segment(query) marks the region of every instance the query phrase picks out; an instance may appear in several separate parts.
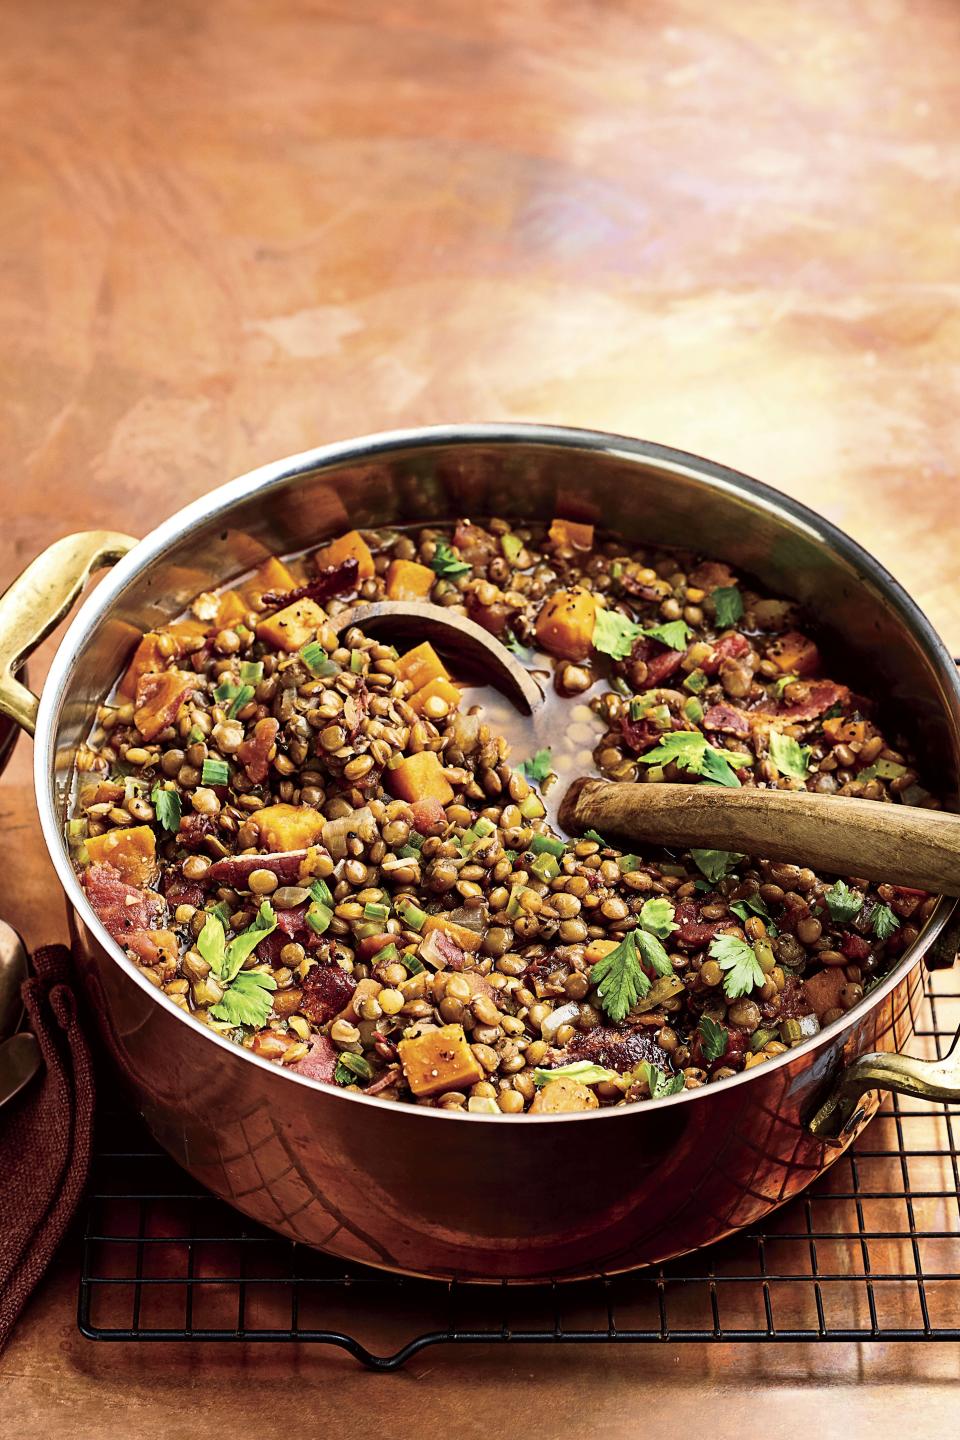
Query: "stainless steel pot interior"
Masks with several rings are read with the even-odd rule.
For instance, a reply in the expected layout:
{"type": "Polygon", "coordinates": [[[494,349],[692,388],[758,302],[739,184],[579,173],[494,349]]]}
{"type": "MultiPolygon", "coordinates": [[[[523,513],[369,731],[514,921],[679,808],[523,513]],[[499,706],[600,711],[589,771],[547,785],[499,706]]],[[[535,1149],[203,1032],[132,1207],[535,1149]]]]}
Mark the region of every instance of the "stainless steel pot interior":
{"type": "MultiPolygon", "coordinates": [[[[657,445],[594,432],[540,426],[489,425],[387,433],[311,451],[261,468],[214,491],[161,524],[104,580],[77,615],[59,650],[42,696],[35,759],[36,788],[46,840],[71,899],[97,927],[69,862],[62,833],[75,748],[139,634],[181,610],[195,594],[254,566],[268,554],[301,550],[348,526],[370,527],[495,514],[510,516],[581,514],[634,540],[694,549],[729,561],[778,593],[797,598],[822,622],[828,656],[837,655],[839,673],[886,697],[888,709],[926,755],[937,756],[938,783],[955,795],[960,751],[960,685],[951,657],[918,606],[883,567],[844,533],[804,506],[765,485],[707,460],[657,445]]],[[[938,932],[949,910],[944,904],[925,931],[924,942],[938,932]]]]}
{"type": "Polygon", "coordinates": [[[355,1259],[433,1275],[524,1277],[594,1273],[664,1258],[750,1222],[810,1182],[831,1158],[823,1144],[806,1134],[802,1119],[843,1065],[873,1048],[900,1049],[910,1038],[921,955],[943,928],[952,907],[941,903],[911,954],[858,1008],[805,1046],[727,1081],[660,1102],[565,1117],[460,1117],[333,1090],[289,1074],[214,1036],[148,985],[106,934],[87,904],[65,853],[63,826],[74,755],[92,716],[142,630],[182,608],[196,592],[242,572],[269,553],[301,550],[344,528],[485,515],[582,515],[636,539],[697,549],[731,561],[778,593],[795,596],[823,621],[846,678],[859,671],[869,691],[889,694],[925,754],[936,755],[941,783],[955,787],[960,743],[960,688],[950,657],[917,607],[884,570],[853,542],[802,506],[724,467],[654,445],[590,432],[519,426],[481,426],[389,434],[318,450],[256,471],[179,512],[128,553],[82,607],[60,647],[44,691],[37,724],[36,787],[44,833],[62,882],[79,918],[84,974],[108,1042],[160,1140],[201,1180],[243,1210],[297,1238],[355,1259]]]}

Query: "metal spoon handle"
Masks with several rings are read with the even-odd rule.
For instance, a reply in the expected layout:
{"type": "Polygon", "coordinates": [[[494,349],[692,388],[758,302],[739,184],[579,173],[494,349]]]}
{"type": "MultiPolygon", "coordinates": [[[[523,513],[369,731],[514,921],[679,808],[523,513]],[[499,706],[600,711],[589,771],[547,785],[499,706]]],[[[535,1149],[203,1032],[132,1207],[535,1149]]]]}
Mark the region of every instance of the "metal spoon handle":
{"type": "Polygon", "coordinates": [[[730,789],[707,785],[612,783],[599,780],[579,780],[571,786],[560,808],[560,824],[573,834],[590,828],[607,835],[670,846],[721,849],[801,864],[826,873],[884,880],[936,893],[960,896],[960,816],[941,811],[798,791],[762,790],[751,787],[730,789]]]}

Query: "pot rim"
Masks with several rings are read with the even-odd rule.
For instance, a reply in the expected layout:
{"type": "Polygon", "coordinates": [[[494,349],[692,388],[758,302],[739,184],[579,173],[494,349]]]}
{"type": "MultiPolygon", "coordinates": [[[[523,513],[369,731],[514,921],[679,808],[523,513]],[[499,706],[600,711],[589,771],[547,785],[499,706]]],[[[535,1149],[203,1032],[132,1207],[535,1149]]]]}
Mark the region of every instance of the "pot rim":
{"type": "MultiPolygon", "coordinates": [[[[59,880],[73,908],[104,949],[134,983],[196,1033],[236,1057],[294,1083],[365,1106],[397,1108],[397,1103],[349,1091],[277,1066],[207,1028],[146,980],[103,926],[86,897],[69,860],[50,782],[55,750],[53,721],[62,695],[76,665],[75,652],[79,642],[97,624],[139,569],[200,522],[224,514],[257,490],[348,461],[363,463],[411,447],[518,444],[588,451],[655,462],[662,470],[682,473],[729,494],[746,494],[753,502],[825,544],[882,589],[940,671],[960,713],[960,676],[947,648],[920,607],[884,565],[836,525],[797,500],[734,469],[686,451],[609,432],[543,424],[493,422],[415,427],[379,432],[310,449],[255,468],[189,503],[155,527],[110,571],[76,613],[56,651],[40,698],[34,752],[34,785],[44,839],[59,880]]],[[[957,902],[941,896],[923,932],[888,975],[848,1013],[800,1045],[771,1060],[712,1085],[684,1091],[655,1102],[658,1107],[683,1105],[756,1079],[762,1070],[766,1076],[816,1051],[827,1040],[836,1042],[877,1006],[916,965],[945,926],[957,902]]],[[[636,1113],[635,1105],[556,1115],[487,1115],[402,1105],[400,1111],[434,1120],[523,1125],[606,1121],[636,1113]]]]}

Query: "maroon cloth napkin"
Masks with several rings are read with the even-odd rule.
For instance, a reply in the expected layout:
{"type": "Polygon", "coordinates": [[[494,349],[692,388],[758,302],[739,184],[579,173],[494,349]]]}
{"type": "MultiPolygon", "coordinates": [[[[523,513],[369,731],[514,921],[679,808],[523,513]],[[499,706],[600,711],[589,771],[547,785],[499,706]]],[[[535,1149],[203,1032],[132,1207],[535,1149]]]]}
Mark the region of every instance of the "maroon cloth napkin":
{"type": "Polygon", "coordinates": [[[31,1028],[40,1046],[45,1067],[16,1098],[0,1110],[0,1351],[5,1345],[20,1310],[45,1271],[74,1214],[85,1185],[90,1158],[94,1097],[94,1082],[89,1049],[78,1021],[76,1001],[71,985],[71,958],[68,948],[59,945],[40,948],[32,958],[32,975],[22,989],[31,1028]]]}

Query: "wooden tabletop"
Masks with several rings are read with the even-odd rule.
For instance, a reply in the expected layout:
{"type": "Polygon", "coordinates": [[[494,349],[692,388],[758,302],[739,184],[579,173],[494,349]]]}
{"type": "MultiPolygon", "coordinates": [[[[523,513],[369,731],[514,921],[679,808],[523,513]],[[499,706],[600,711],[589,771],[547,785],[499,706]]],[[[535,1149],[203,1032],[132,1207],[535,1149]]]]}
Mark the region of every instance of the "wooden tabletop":
{"type": "MultiPolygon", "coordinates": [[[[259,463],[333,439],[401,425],[476,419],[544,420],[618,430],[696,451],[745,470],[807,501],[854,534],[910,588],[960,654],[960,590],[955,579],[960,293],[956,264],[960,163],[960,10],[948,0],[728,0],[492,0],[218,0],[156,5],[48,1],[0,8],[0,589],[51,538],[95,525],[142,533],[188,499],[259,463]]],[[[609,1351],[427,1352],[398,1377],[368,1378],[346,1359],[307,1349],[92,1346],[74,1330],[77,1249],[73,1243],[35,1299],[0,1364],[5,1420],[19,1436],[130,1434],[190,1438],[223,1421],[237,1437],[329,1423],[345,1434],[516,1435],[518,1416],[541,1435],[629,1436],[644,1428],[740,1433],[774,1415],[781,1434],[825,1421],[891,1436],[913,1412],[934,1432],[944,1427],[959,1367],[955,1347],[670,1347],[609,1351]]],[[[33,812],[26,741],[0,786],[0,901],[31,944],[64,936],[66,924],[33,812]]]]}

